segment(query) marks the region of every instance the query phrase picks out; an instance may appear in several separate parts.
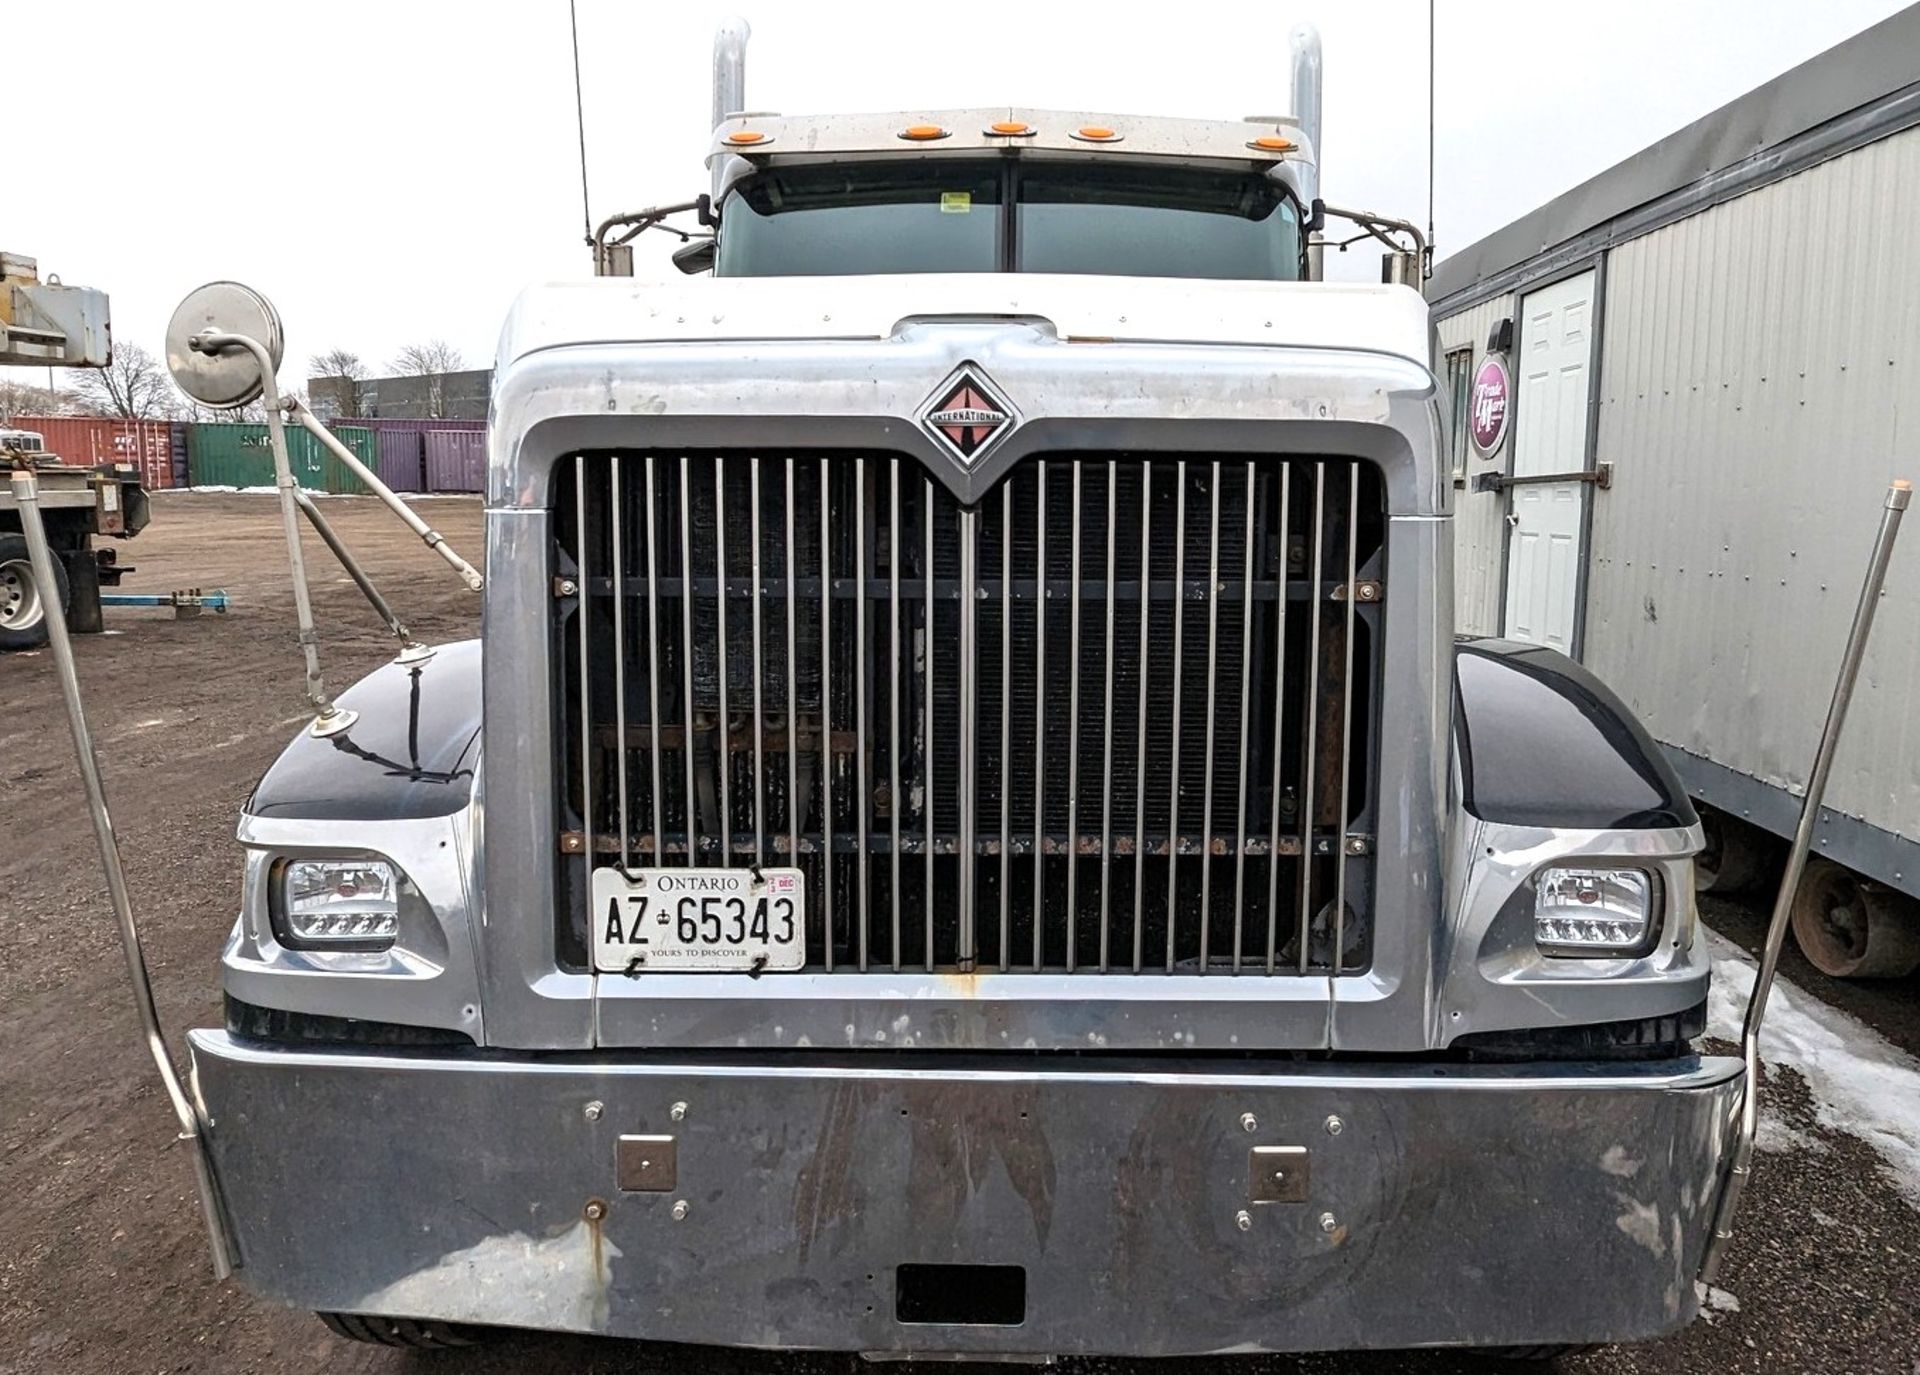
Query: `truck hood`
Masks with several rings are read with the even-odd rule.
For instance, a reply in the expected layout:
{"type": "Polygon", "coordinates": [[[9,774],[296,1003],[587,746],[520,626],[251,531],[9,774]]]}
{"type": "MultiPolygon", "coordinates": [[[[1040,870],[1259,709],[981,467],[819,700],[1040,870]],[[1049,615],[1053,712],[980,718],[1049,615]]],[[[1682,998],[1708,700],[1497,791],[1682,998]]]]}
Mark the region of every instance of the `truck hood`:
{"type": "Polygon", "coordinates": [[[1174,343],[1335,349],[1383,354],[1428,367],[1429,325],[1426,302],[1409,287],[1029,274],[918,274],[833,277],[704,278],[677,283],[608,278],[537,285],[524,290],[509,314],[497,351],[498,371],[542,350],[571,345],[724,340],[881,340],[913,321],[1045,321],[1062,341],[1174,343]]]}

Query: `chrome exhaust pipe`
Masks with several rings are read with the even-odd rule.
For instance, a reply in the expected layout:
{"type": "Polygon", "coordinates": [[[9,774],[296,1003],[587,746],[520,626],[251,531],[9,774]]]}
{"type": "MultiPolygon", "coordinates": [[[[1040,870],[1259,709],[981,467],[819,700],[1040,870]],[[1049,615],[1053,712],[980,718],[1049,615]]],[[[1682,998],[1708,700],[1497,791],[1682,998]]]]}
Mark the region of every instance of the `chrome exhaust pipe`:
{"type": "Polygon", "coordinates": [[[1291,101],[1294,116],[1304,132],[1313,155],[1313,162],[1303,166],[1304,197],[1310,209],[1321,194],[1323,73],[1322,44],[1318,30],[1313,24],[1303,23],[1293,29],[1290,36],[1292,81],[1291,101]]]}
{"type": "Polygon", "coordinates": [[[751,35],[750,25],[744,17],[734,16],[722,22],[715,34],[712,59],[712,127],[717,128],[728,116],[745,111],[745,62],[747,45],[751,35]]]}

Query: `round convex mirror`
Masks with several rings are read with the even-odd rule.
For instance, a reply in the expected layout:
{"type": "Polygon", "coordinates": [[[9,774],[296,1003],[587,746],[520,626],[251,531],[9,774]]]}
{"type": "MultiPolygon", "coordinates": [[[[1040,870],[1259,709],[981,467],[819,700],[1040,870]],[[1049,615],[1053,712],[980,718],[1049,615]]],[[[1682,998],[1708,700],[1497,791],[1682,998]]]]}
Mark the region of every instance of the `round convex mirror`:
{"type": "Polygon", "coordinates": [[[220,281],[200,286],[187,296],[173,314],[166,333],[166,363],[175,382],[190,399],[209,407],[223,410],[242,406],[260,397],[264,388],[259,363],[251,350],[231,346],[216,352],[200,352],[190,345],[195,337],[209,332],[250,337],[265,347],[276,371],[284,358],[284,338],[280,319],[270,302],[256,291],[236,282],[220,281]]]}

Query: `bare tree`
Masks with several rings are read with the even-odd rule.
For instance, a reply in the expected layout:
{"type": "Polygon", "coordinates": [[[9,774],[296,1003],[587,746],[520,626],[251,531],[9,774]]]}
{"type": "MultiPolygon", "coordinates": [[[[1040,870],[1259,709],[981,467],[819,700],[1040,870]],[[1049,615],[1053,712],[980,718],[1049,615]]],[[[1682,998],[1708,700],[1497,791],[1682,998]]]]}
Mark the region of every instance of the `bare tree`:
{"type": "Polygon", "coordinates": [[[56,416],[65,414],[71,409],[72,399],[65,394],[47,387],[36,386],[0,369],[0,425],[10,423],[15,416],[56,416]]]}
{"type": "Polygon", "coordinates": [[[316,398],[323,399],[330,397],[336,399],[340,414],[347,416],[365,415],[363,383],[369,378],[370,370],[360,356],[348,349],[335,347],[309,358],[308,375],[311,383],[325,383],[325,387],[314,387],[316,398]]]}
{"type": "Polygon", "coordinates": [[[446,414],[445,380],[447,375],[464,368],[464,360],[459,350],[445,340],[434,339],[404,346],[395,357],[391,365],[397,374],[425,378],[427,385],[427,418],[444,418],[446,414]]]}
{"type": "Polygon", "coordinates": [[[176,407],[176,394],[169,376],[161,362],[136,343],[118,341],[112,349],[112,360],[106,368],[74,370],[72,392],[83,409],[94,414],[141,420],[170,418],[176,407]]]}

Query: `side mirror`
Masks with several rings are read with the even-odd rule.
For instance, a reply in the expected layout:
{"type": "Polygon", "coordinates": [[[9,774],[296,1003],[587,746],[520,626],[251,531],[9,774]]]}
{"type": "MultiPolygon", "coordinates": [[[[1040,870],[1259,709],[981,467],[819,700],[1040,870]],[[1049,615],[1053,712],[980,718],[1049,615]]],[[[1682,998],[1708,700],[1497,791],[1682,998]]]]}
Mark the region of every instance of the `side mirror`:
{"type": "Polygon", "coordinates": [[[693,239],[676,249],[671,256],[674,265],[682,272],[690,275],[711,271],[714,266],[717,249],[717,239],[712,237],[693,239]]]}

